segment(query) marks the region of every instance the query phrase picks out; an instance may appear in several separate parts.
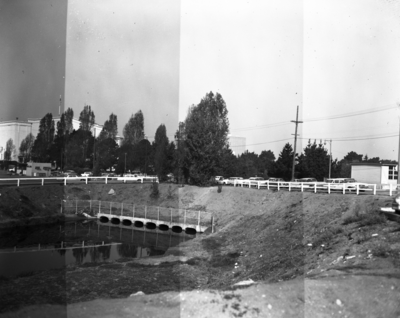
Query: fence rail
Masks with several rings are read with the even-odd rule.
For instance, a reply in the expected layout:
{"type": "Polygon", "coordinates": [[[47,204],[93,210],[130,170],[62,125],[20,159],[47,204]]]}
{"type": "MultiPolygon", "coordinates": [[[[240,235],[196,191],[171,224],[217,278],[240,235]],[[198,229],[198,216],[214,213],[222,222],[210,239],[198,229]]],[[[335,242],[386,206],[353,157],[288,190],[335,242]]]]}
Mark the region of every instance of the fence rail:
{"type": "Polygon", "coordinates": [[[134,218],[139,218],[151,220],[163,221],[167,223],[177,223],[190,224],[204,226],[211,224],[213,214],[210,212],[187,209],[181,209],[165,207],[155,206],[137,205],[129,203],[94,200],[63,200],[61,206],[61,212],[67,214],[73,214],[86,213],[90,215],[105,214],[117,216],[124,216],[134,218]]]}
{"type": "Polygon", "coordinates": [[[43,186],[46,184],[61,184],[66,185],[69,183],[84,182],[85,184],[92,183],[103,183],[108,184],[108,182],[117,183],[127,183],[131,182],[138,183],[152,183],[154,182],[159,183],[158,177],[153,176],[133,177],[110,177],[102,176],[100,177],[39,177],[11,178],[0,178],[0,185],[9,185],[13,186],[30,185],[33,183],[35,184],[39,184],[43,186]]]}
{"type": "Polygon", "coordinates": [[[379,185],[375,184],[357,183],[337,183],[315,182],[299,182],[277,181],[235,180],[233,186],[247,187],[249,188],[264,189],[262,188],[279,190],[298,191],[305,192],[305,191],[317,193],[317,192],[324,193],[333,193],[352,194],[361,195],[359,194],[387,195],[391,196],[400,193],[400,190],[397,185],[389,184],[383,184],[379,185]]]}

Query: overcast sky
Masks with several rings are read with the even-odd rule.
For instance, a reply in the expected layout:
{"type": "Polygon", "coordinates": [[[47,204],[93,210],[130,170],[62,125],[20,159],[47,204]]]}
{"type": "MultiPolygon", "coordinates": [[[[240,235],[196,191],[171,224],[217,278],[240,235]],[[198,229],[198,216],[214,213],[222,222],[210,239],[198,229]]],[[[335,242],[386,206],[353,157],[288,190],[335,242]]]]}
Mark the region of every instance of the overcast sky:
{"type": "Polygon", "coordinates": [[[77,116],[86,102],[94,108],[97,123],[102,124],[111,112],[117,114],[120,134],[130,115],[140,109],[144,112],[146,134],[151,138],[160,123],[166,124],[169,137],[173,137],[178,121],[184,119],[189,105],[197,104],[208,91],[220,92],[227,104],[232,135],[246,137],[248,151],[272,150],[277,157],[286,142],[293,144],[294,124],[290,122],[296,118],[296,107],[300,106],[299,138],[305,138],[296,150],[300,152],[309,139],[332,140],[333,157],[340,159],[350,151],[397,160],[399,124],[395,103],[400,102],[400,76],[398,58],[400,54],[400,9],[397,1],[381,0],[322,1],[312,0],[252,0],[203,0],[168,1],[120,0],[111,2],[106,0],[69,0],[67,9],[63,0],[0,0],[0,46],[8,48],[0,51],[0,103],[2,120],[26,116],[34,112],[41,113],[34,117],[43,117],[46,108],[58,113],[58,96],[62,90],[65,107],[73,107],[77,116]]]}

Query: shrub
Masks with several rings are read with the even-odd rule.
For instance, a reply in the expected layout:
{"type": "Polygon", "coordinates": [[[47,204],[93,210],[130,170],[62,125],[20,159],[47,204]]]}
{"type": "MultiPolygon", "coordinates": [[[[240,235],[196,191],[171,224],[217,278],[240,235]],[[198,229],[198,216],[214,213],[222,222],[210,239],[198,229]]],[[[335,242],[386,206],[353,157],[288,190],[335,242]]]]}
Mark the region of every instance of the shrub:
{"type": "Polygon", "coordinates": [[[157,182],[153,182],[151,188],[151,192],[150,197],[154,198],[158,198],[159,196],[159,184],[157,182]]]}

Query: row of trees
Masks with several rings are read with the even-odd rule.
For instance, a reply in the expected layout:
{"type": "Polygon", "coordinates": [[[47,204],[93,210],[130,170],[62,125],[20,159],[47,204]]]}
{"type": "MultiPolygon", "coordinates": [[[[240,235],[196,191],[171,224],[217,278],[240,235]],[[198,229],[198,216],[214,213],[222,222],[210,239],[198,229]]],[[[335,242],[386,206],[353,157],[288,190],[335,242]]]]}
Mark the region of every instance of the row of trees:
{"type": "MultiPolygon", "coordinates": [[[[149,174],[157,174],[160,180],[165,180],[171,172],[182,182],[200,185],[208,185],[217,174],[225,177],[238,176],[246,178],[254,176],[271,177],[280,177],[290,181],[292,173],[293,148],[290,143],[285,144],[277,159],[272,151],[266,149],[259,154],[248,151],[236,157],[229,147],[228,138],[229,128],[228,111],[225,102],[220,94],[209,92],[198,104],[190,106],[186,119],[180,123],[175,135],[175,142],[168,139],[165,125],[161,124],[156,131],[154,140],[151,144],[144,135],[144,116],[140,110],[129,118],[123,129],[123,139],[120,147],[117,142],[118,123],[116,115],[112,113],[104,123],[101,133],[95,138],[93,134],[93,127],[95,123],[95,115],[90,106],[85,105],[79,116],[79,129],[73,130],[73,110],[69,108],[62,115],[56,126],[51,113],[46,114],[40,122],[38,135],[34,138],[30,133],[22,142],[19,149],[24,161],[54,162],[61,170],[74,170],[78,172],[91,168],[96,175],[103,170],[108,170],[114,167],[117,173],[137,170],[149,174]]],[[[295,178],[312,177],[321,180],[328,175],[330,166],[332,177],[350,177],[350,163],[357,162],[394,163],[392,161],[360,155],[351,151],[340,162],[336,159],[331,161],[327,150],[322,143],[309,141],[301,154],[296,154],[295,178]]],[[[12,139],[6,146],[6,154],[13,153],[12,139]]]]}

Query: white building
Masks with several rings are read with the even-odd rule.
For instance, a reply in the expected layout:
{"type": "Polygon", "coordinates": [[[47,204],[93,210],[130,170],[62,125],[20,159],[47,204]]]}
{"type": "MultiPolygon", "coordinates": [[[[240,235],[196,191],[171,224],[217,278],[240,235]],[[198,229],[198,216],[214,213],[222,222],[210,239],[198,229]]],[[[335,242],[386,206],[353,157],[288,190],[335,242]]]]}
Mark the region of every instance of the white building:
{"type": "Polygon", "coordinates": [[[24,121],[16,120],[9,121],[4,121],[0,122],[0,160],[4,160],[4,156],[6,149],[6,145],[7,141],[11,138],[15,147],[15,151],[11,155],[11,160],[17,161],[18,157],[19,149],[21,142],[28,134],[32,132],[32,124],[28,122],[24,121]]]}
{"type": "Polygon", "coordinates": [[[229,146],[233,153],[233,154],[237,156],[240,155],[246,151],[246,138],[244,137],[240,137],[228,135],[228,140],[229,146]]]}
{"type": "Polygon", "coordinates": [[[397,184],[398,170],[398,166],[395,164],[390,164],[368,163],[351,163],[351,177],[355,179],[356,181],[366,183],[387,185],[392,184],[397,184]]]}

